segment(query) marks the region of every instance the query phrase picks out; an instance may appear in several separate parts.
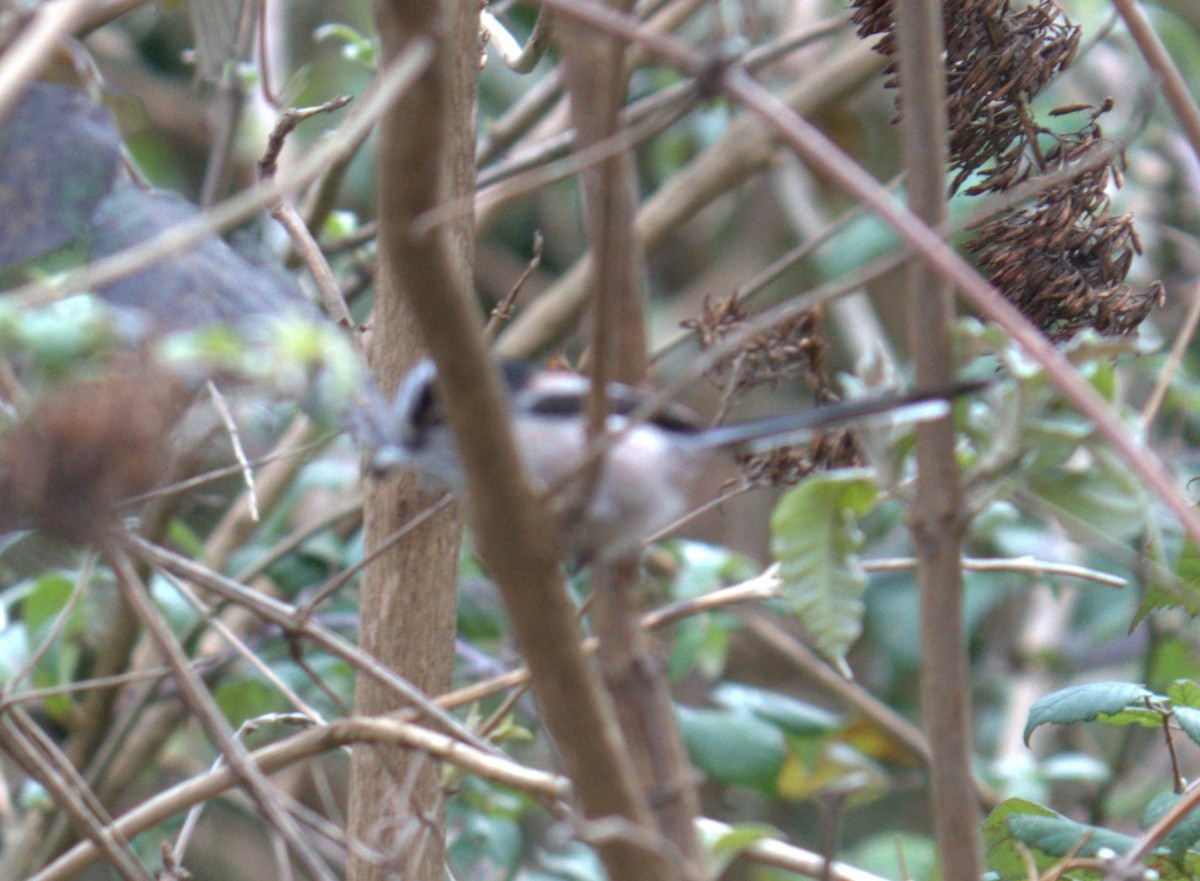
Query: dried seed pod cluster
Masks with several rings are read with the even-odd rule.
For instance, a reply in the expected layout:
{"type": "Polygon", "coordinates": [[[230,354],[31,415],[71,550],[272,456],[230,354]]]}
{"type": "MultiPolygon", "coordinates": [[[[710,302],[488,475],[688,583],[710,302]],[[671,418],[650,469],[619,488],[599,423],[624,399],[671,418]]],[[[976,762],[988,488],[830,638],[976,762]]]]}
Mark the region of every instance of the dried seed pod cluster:
{"type": "MultiPolygon", "coordinates": [[[[1081,172],[1041,191],[1032,207],[1018,208],[978,224],[975,236],[967,245],[996,286],[1051,338],[1064,341],[1088,326],[1105,335],[1131,333],[1163,298],[1162,285],[1156,282],[1145,292],[1134,292],[1125,282],[1133,256],[1141,250],[1130,215],[1113,216],[1105,187],[1110,179],[1119,187],[1124,158],[1120,149],[1105,151],[1098,119],[1112,104],[1063,107],[1050,115],[1091,111],[1079,129],[1061,134],[1037,123],[1027,103],[1076,56],[1080,33],[1053,0],[1015,7],[1009,0],[948,0],[944,5],[950,164],[954,175],[950,189],[972,195],[1006,192],[1039,176],[1060,172],[1087,156],[1081,172]]],[[[895,55],[890,0],[853,0],[859,36],[884,35],[874,48],[885,56],[895,55]]],[[[895,62],[887,67],[889,88],[899,84],[895,62]]]]}
{"type": "MultiPolygon", "coordinates": [[[[823,362],[823,343],[818,335],[822,314],[820,309],[802,311],[789,321],[776,325],[753,337],[717,362],[708,374],[724,391],[718,420],[723,419],[733,405],[749,389],[763,385],[775,385],[784,380],[801,379],[812,391],[816,400],[825,403],[839,400],[826,379],[823,362]]],[[[793,485],[815,471],[858,464],[862,460],[850,431],[842,430],[819,436],[802,445],[779,448],[763,453],[738,455],[737,460],[743,477],[747,482],[780,485],[793,485]]],[[[702,348],[706,350],[742,329],[749,315],[735,292],[723,300],[705,299],[701,317],[683,322],[684,327],[695,331],[702,348]]]]}

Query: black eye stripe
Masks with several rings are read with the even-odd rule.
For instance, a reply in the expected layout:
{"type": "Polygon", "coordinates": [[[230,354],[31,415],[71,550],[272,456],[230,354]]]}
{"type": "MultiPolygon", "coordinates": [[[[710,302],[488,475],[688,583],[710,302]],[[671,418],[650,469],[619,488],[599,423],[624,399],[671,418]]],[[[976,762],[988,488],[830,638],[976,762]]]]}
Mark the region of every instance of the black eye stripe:
{"type": "MultiPolygon", "coordinates": [[[[565,392],[561,394],[542,394],[529,401],[528,412],[533,415],[567,418],[576,418],[582,415],[587,400],[576,394],[565,392]]],[[[700,430],[696,420],[690,413],[678,407],[669,406],[647,418],[646,422],[676,433],[692,433],[700,430]]],[[[644,401],[644,397],[628,389],[616,386],[609,402],[611,412],[615,415],[628,415],[636,410],[644,401]]]]}
{"type": "Polygon", "coordinates": [[[415,426],[423,429],[442,424],[443,420],[441,409],[433,383],[431,382],[422,389],[413,412],[413,421],[415,426]]]}

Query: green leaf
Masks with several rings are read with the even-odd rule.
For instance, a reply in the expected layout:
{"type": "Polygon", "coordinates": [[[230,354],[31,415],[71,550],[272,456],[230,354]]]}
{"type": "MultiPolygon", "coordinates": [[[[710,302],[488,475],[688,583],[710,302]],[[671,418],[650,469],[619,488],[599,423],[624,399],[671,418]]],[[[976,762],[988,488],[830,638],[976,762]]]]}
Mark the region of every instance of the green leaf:
{"type": "Polygon", "coordinates": [[[1191,615],[1200,615],[1200,550],[1194,542],[1187,538],[1183,544],[1175,569],[1175,578],[1160,575],[1152,567],[1149,587],[1146,596],[1130,627],[1136,627],[1147,614],[1159,608],[1181,607],[1191,615]]]}
{"type": "Polygon", "coordinates": [[[1066,724],[1097,719],[1100,715],[1113,715],[1147,698],[1157,698],[1154,693],[1137,684],[1120,682],[1099,682],[1070,687],[1045,696],[1035,701],[1030,710],[1024,733],[1024,740],[1027,745],[1031,735],[1036,728],[1045,724],[1066,724]]]}
{"type": "Polygon", "coordinates": [[[833,713],[778,692],[730,682],[722,684],[713,689],[711,696],[716,703],[729,709],[744,711],[780,727],[788,733],[801,736],[817,736],[827,734],[841,727],[841,720],[833,713]]]}
{"type": "Polygon", "coordinates": [[[1187,708],[1200,709],[1200,685],[1191,679],[1178,679],[1171,683],[1166,690],[1166,695],[1176,709],[1183,707],[1187,708]]]}
{"type": "MultiPolygon", "coordinates": [[[[23,616],[33,641],[40,641],[48,632],[73,595],[75,587],[74,581],[61,572],[52,572],[40,576],[35,581],[23,604],[23,616]]],[[[80,622],[77,613],[69,624],[76,630],[80,622]]]]}
{"type": "Polygon", "coordinates": [[[746,786],[773,794],[778,776],[787,758],[787,749],[783,733],[775,726],[747,713],[724,710],[702,709],[678,706],[677,711],[683,736],[692,760],[696,767],[710,778],[720,783],[746,786]]]}
{"type": "Polygon", "coordinates": [[[714,834],[704,836],[704,844],[708,851],[707,866],[710,878],[719,878],[736,858],[759,841],[781,836],[778,830],[764,824],[744,823],[728,827],[714,834]]]}
{"type": "MultiPolygon", "coordinates": [[[[1200,838],[1200,809],[1192,809],[1162,838],[1161,846],[1168,850],[1173,861],[1182,865],[1187,852],[1200,838]]],[[[1152,799],[1145,809],[1142,820],[1142,828],[1148,828],[1160,820],[1167,811],[1174,807],[1182,796],[1171,792],[1164,792],[1152,799]]]]}
{"type": "Polygon", "coordinates": [[[498,808],[493,798],[475,797],[468,799],[453,799],[448,814],[448,826],[453,835],[447,853],[456,870],[455,877],[508,877],[520,864],[524,843],[519,816],[509,807],[498,808]]]}
{"type": "Polygon", "coordinates": [[[1051,816],[1014,815],[1007,818],[1006,825],[1013,837],[1030,847],[1056,858],[1062,857],[1077,850],[1078,856],[1089,857],[1094,856],[1105,847],[1119,854],[1131,848],[1135,842],[1135,838],[1102,828],[1078,823],[1060,815],[1051,816]]]}
{"type": "Polygon", "coordinates": [[[1175,707],[1174,712],[1174,717],[1183,732],[1196,744],[1200,744],[1200,710],[1190,707],[1175,707]]]}
{"type": "Polygon", "coordinates": [[[1155,708],[1137,707],[1132,707],[1110,715],[1102,715],[1095,720],[1111,727],[1127,727],[1131,725],[1135,725],[1145,728],[1162,730],[1163,722],[1169,711],[1165,706],[1160,705],[1155,708]]]}
{"type": "Polygon", "coordinates": [[[218,706],[235,729],[249,719],[285,709],[286,703],[280,693],[257,679],[245,679],[224,684],[215,691],[214,696],[218,706]]]}
{"type": "Polygon", "coordinates": [[[772,554],[781,563],[784,597],[821,652],[841,664],[847,651],[861,633],[866,576],[855,554],[864,542],[855,520],[872,508],[879,494],[867,470],[853,469],[811,477],[784,495],[771,516],[772,554]]]}
{"type": "MultiPolygon", "coordinates": [[[[1020,798],[1009,798],[992,810],[984,824],[983,832],[986,866],[996,872],[1002,881],[1028,878],[1027,868],[1022,853],[1016,846],[1007,824],[1008,819],[1016,816],[1055,817],[1060,816],[1045,807],[1020,798]]],[[[1039,868],[1044,868],[1052,861],[1044,856],[1039,862],[1039,868]]]]}
{"type": "Polygon", "coordinates": [[[677,681],[696,668],[706,680],[718,679],[724,669],[730,640],[731,628],[728,615],[714,614],[703,614],[687,618],[677,624],[666,664],[668,678],[672,681],[677,681]]]}
{"type": "Polygon", "coordinates": [[[1141,483],[1129,468],[1111,451],[1101,448],[1086,448],[1092,460],[1086,468],[1071,470],[1060,467],[1041,469],[1029,476],[1029,487],[1061,515],[1063,525],[1072,536],[1082,541],[1093,540],[1096,531],[1120,541],[1133,539],[1143,534],[1149,515],[1147,498],[1141,483]]]}

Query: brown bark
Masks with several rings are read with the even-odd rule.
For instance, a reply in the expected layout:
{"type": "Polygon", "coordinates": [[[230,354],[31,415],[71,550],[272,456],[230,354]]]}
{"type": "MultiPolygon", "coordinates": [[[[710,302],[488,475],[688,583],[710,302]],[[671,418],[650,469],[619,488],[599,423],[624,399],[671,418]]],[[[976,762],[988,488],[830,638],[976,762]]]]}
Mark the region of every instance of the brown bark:
{"type": "MultiPolygon", "coordinates": [[[[410,36],[423,35],[436,41],[435,60],[425,75],[381,120],[379,131],[379,267],[370,358],[383,390],[389,395],[422,348],[406,303],[415,280],[406,270],[405,242],[412,219],[424,209],[431,179],[439,199],[461,197],[473,191],[474,115],[474,78],[477,53],[477,6],[471,2],[381,2],[375,8],[385,63],[400,54],[410,36]],[[444,102],[441,127],[426,126],[425,108],[430,101],[444,102]]],[[[461,530],[456,513],[443,513],[417,529],[366,570],[362,588],[360,646],[429,694],[444,690],[450,685],[454,656],[457,561],[461,530]]],[[[439,767],[422,755],[378,745],[354,750],[348,818],[350,837],[380,851],[384,858],[379,864],[351,851],[348,877],[356,881],[384,879],[394,867],[415,881],[439,881],[444,875],[444,829],[439,767]]],[[[430,502],[411,477],[367,487],[364,515],[367,554],[430,502]]],[[[472,217],[457,220],[447,237],[454,245],[440,252],[444,271],[466,286],[471,276],[472,217]]],[[[360,678],[355,701],[357,714],[378,715],[396,709],[394,693],[369,677],[360,678]]]]}
{"type": "MultiPolygon", "coordinates": [[[[919,425],[917,437],[918,472],[915,501],[910,518],[920,589],[921,633],[920,704],[930,748],[934,822],[942,876],[953,881],[979,878],[982,868],[979,831],[981,819],[972,784],[971,735],[966,648],[963,616],[962,544],[967,524],[955,451],[955,429],[952,417],[919,425]]],[[[897,0],[894,9],[903,99],[903,124],[910,210],[930,227],[937,228],[946,221],[945,184],[947,130],[941,0],[897,0]]],[[[950,331],[954,314],[950,287],[932,267],[923,262],[911,265],[908,280],[909,338],[919,385],[949,382],[955,373],[950,331]]]]}

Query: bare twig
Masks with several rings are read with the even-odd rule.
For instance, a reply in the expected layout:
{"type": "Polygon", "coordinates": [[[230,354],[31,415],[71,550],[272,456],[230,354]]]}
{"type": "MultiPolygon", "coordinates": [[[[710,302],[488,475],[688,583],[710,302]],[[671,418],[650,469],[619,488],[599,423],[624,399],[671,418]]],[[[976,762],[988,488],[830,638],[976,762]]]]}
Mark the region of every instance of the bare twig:
{"type": "Polygon", "coordinates": [[[88,20],[96,0],[50,0],[40,4],[17,38],[8,47],[0,59],[0,122],[4,119],[27,85],[54,56],[53,49],[60,39],[69,35],[88,20]]]}
{"type": "Polygon", "coordinates": [[[0,712],[22,680],[33,672],[68,624],[79,602],[88,588],[95,568],[95,555],[88,552],[71,595],[56,616],[50,628],[34,650],[0,687],[0,712]]]}
{"type": "Polygon", "coordinates": [[[1141,412],[1142,423],[1148,428],[1155,421],[1171,383],[1183,360],[1195,335],[1197,327],[1200,322],[1200,284],[1191,287],[1191,301],[1188,306],[1186,316],[1172,344],[1167,360],[1159,374],[1154,387],[1141,412]]]}
{"type": "Polygon", "coordinates": [[[247,100],[243,73],[240,67],[251,59],[254,51],[254,37],[259,3],[248,0],[242,4],[233,56],[226,61],[219,84],[217,98],[217,120],[201,190],[200,204],[202,208],[210,208],[226,190],[230,176],[232,155],[238,129],[247,100]]]}
{"type": "MultiPolygon", "coordinates": [[[[959,563],[964,570],[987,572],[1021,572],[1033,575],[1053,575],[1077,578],[1092,581],[1112,587],[1122,588],[1128,586],[1128,581],[1122,577],[1076,565],[1038,560],[1029,556],[1024,557],[988,559],[963,558],[959,563]]],[[[916,568],[917,562],[913,557],[862,561],[866,572],[907,571],[916,568]]]]}
{"type": "Polygon", "coordinates": [[[310,598],[297,608],[296,625],[306,621],[318,606],[348,583],[359,573],[378,560],[396,544],[440,512],[450,507],[454,500],[447,492],[427,506],[418,511],[388,537],[378,543],[357,562],[319,586],[310,598]]]}
{"type": "MultiPolygon", "coordinates": [[[[87,837],[90,845],[106,858],[112,868],[126,881],[150,881],[150,874],[135,857],[126,838],[112,829],[111,818],[72,765],[23,708],[13,706],[0,720],[0,740],[4,745],[4,749],[23,770],[40,783],[87,837]]],[[[33,842],[14,841],[8,846],[17,854],[33,842]]]]}
{"type": "Polygon", "coordinates": [[[506,65],[516,73],[524,74],[532,72],[549,48],[552,25],[550,12],[541,9],[526,44],[523,48],[498,18],[485,7],[480,14],[481,27],[487,35],[491,45],[495,47],[506,65]]]}
{"type": "Polygon", "coordinates": [[[509,292],[499,304],[494,308],[484,329],[484,336],[489,340],[494,339],[501,326],[512,318],[512,313],[516,300],[525,284],[540,265],[542,260],[544,240],[540,230],[534,232],[531,257],[525,269],[513,285],[509,292]]]}
{"type": "Polygon", "coordinates": [[[1188,85],[1153,28],[1137,0],[1112,0],[1114,6],[1124,21],[1139,50],[1159,81],[1159,85],[1168,104],[1175,116],[1197,159],[1200,160],[1200,108],[1191,96],[1188,85]]]}
{"type": "Polygon", "coordinates": [[[380,75],[374,91],[367,95],[338,131],[299,160],[291,170],[273,180],[261,181],[197,217],[174,226],[145,242],[66,274],[54,282],[34,282],[4,293],[27,305],[49,302],[104,285],[138,271],[169,255],[185,251],[215,231],[223,230],[244,220],[319,177],[333,161],[354,147],[392,102],[407,89],[426,67],[432,57],[432,46],[426,39],[412,40],[404,53],[380,75]]]}
{"type": "MultiPolygon", "coordinates": [[[[737,613],[752,632],[788,660],[808,678],[868,718],[923,761],[928,766],[932,759],[928,741],[920,729],[854,681],[847,679],[772,620],[758,611],[737,613]]],[[[979,803],[990,808],[999,803],[1001,798],[981,778],[973,777],[971,787],[979,803]]]]}
{"type": "MultiPolygon", "coordinates": [[[[843,863],[834,863],[827,865],[821,855],[777,840],[768,838],[753,843],[742,852],[742,858],[764,865],[812,878],[828,877],[836,881],[884,881],[881,877],[843,863]]],[[[698,822],[699,829],[707,836],[716,836],[730,832],[733,828],[718,821],[702,817],[698,822]]]]}
{"type": "Polygon", "coordinates": [[[272,510],[303,463],[302,457],[291,453],[301,448],[306,448],[314,433],[313,422],[301,414],[296,417],[272,450],[273,462],[259,474],[254,502],[249,492],[244,492],[227,510],[206,540],[204,557],[215,569],[223,568],[229,555],[255,528],[257,521],[251,510],[260,503],[264,510],[272,510]]]}
{"type": "Polygon", "coordinates": [[[425,695],[393,671],[382,666],[364,652],[313,620],[297,621],[297,611],[294,606],[252,590],[182,555],[155,545],[137,536],[127,534],[124,539],[131,553],[149,564],[187,579],[203,589],[214,593],[226,600],[246,608],[262,619],[289,632],[293,630],[392,690],[396,695],[409,703],[422,715],[469,744],[486,751],[493,749],[451,715],[441,709],[425,695]]]}
{"type": "MultiPolygon", "coordinates": [[[[865,203],[946,280],[973,306],[1004,329],[1045,371],[1048,377],[1085,417],[1089,418],[1152,492],[1172,511],[1192,539],[1200,544],[1200,516],[1182,494],[1161,458],[1128,431],[1107,403],[1056,348],[934,230],[889,198],[883,187],[816,128],[736,66],[716,70],[723,92],[759,116],[800,157],[822,171],[832,182],[865,203]]],[[[637,23],[590,0],[542,0],[543,4],[647,46],[665,60],[692,76],[714,75],[710,58],[669,37],[642,33],[637,23]]]]}
{"type": "Polygon", "coordinates": [[[325,881],[336,881],[335,876],[281,805],[280,800],[262,771],[249,761],[244,747],[234,737],[224,716],[198,676],[190,666],[187,658],[167,624],[153,604],[127,553],[111,542],[104,550],[104,554],[128,603],[136,611],[157,649],[173,670],[176,682],[185,700],[230,766],[236,778],[247,788],[265,819],[286,839],[308,872],[315,878],[325,881]]]}
{"type": "Polygon", "coordinates": [[[232,449],[246,485],[246,492],[250,519],[257,523],[259,519],[259,510],[253,472],[242,445],[238,428],[235,420],[216,384],[211,379],[207,381],[207,387],[217,412],[230,439],[232,449]]]}
{"type": "MultiPolygon", "coordinates": [[[[284,227],[315,282],[326,312],[332,319],[348,330],[354,331],[355,327],[344,297],[339,289],[333,271],[308,226],[291,203],[282,197],[271,207],[271,215],[284,227]]],[[[321,113],[331,112],[346,106],[353,98],[343,94],[315,107],[287,109],[280,117],[268,140],[267,148],[258,163],[260,178],[266,180],[274,178],[277,170],[278,158],[289,134],[303,121],[321,113]]],[[[354,338],[361,343],[358,333],[354,338]]]]}
{"type": "MultiPolygon", "coordinates": [[[[667,242],[670,233],[724,193],[746,181],[752,175],[767,167],[778,146],[773,135],[759,120],[748,115],[735,120],[721,139],[662,185],[639,209],[636,227],[645,252],[654,253],[667,242]]],[[[592,270],[592,260],[588,256],[571,267],[558,282],[523,310],[496,342],[501,355],[529,357],[547,349],[574,325],[587,301],[587,281],[592,270]]],[[[853,43],[813,70],[787,91],[783,99],[805,116],[848,96],[882,66],[878,57],[865,46],[853,43]]]]}
{"type": "MultiPolygon", "coordinates": [[[[421,751],[486,779],[554,802],[569,796],[569,783],[563,778],[544,772],[525,768],[504,757],[478,751],[436,732],[394,719],[354,717],[314,728],[250,753],[247,760],[263,773],[271,773],[312,757],[355,743],[394,744],[421,751]]],[[[178,813],[219,795],[237,785],[239,779],[230,767],[223,766],[184,782],[139,804],[105,830],[116,834],[135,835],[178,813]]],[[[97,859],[96,847],[88,843],[74,847],[27,881],[63,881],[74,877],[97,859]]]]}

